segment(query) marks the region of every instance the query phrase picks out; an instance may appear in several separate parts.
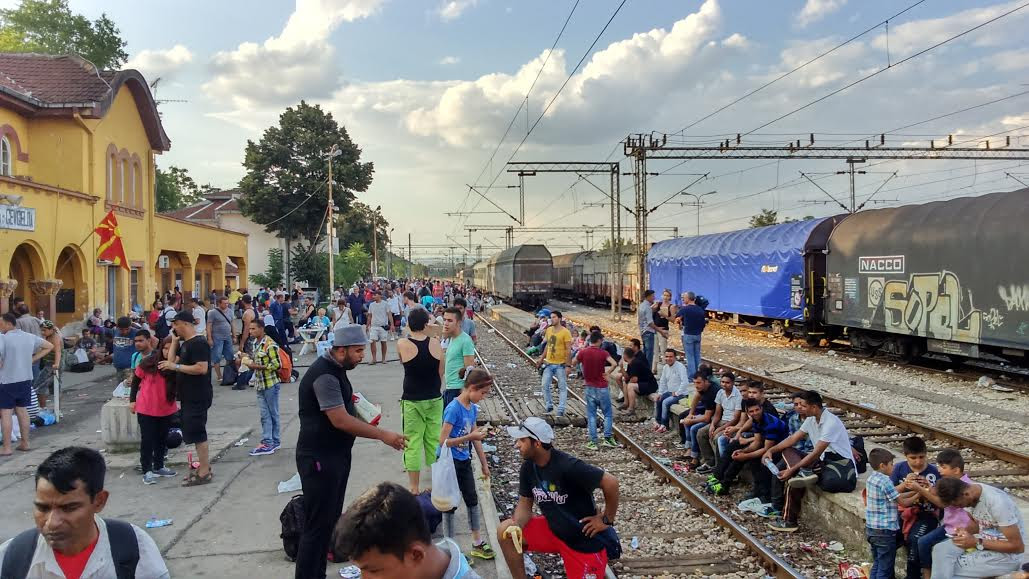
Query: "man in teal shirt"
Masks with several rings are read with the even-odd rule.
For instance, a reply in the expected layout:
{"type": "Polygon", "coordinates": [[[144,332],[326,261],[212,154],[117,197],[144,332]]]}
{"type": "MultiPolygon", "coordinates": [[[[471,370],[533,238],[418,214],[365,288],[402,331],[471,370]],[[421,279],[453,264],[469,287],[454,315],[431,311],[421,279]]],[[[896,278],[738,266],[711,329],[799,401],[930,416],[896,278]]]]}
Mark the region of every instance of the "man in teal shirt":
{"type": "Polygon", "coordinates": [[[448,340],[445,353],[445,375],[444,408],[459,395],[464,385],[464,369],[475,364],[475,347],[473,341],[462,329],[462,323],[464,316],[464,308],[456,307],[449,307],[444,312],[444,337],[448,340]]]}

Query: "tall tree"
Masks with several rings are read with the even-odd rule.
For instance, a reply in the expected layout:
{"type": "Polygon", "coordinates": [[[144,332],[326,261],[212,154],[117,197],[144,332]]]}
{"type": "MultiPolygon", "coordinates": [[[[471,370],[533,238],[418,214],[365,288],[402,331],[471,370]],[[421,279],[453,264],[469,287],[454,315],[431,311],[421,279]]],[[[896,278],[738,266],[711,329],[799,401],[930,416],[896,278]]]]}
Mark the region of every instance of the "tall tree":
{"type": "Polygon", "coordinates": [[[155,188],[156,208],[157,212],[165,212],[174,210],[198,203],[203,200],[203,195],[217,189],[208,184],[204,185],[198,185],[185,169],[171,165],[167,171],[157,168],[155,174],[155,188]]]}
{"type": "Polygon", "coordinates": [[[766,209],[762,209],[760,213],[751,217],[749,224],[749,228],[755,228],[778,224],[778,216],[777,211],[766,209]]]}
{"type": "Polygon", "coordinates": [[[379,255],[384,257],[389,241],[389,222],[383,217],[381,210],[377,211],[372,209],[369,205],[358,201],[353,201],[347,211],[340,214],[336,224],[341,248],[348,248],[354,243],[359,243],[366,247],[371,247],[373,239],[372,231],[373,221],[376,232],[375,240],[379,250],[379,255]]]}
{"type": "Polygon", "coordinates": [[[360,161],[361,150],[350,138],[345,128],[337,123],[330,113],[302,101],[298,106],[287,108],[280,116],[278,125],[267,128],[259,142],[247,141],[244,163],[247,172],[240,183],[241,194],[240,203],[242,212],[255,222],[266,225],[266,230],[281,237],[305,240],[309,248],[317,244],[324,234],[324,226],[320,227],[327,210],[328,152],[334,144],[341,153],[333,159],[333,196],[336,206],[344,213],[350,208],[355,192],[365,192],[372,181],[373,163],[360,161]]]}
{"type": "Polygon", "coordinates": [[[124,49],[127,43],[121,39],[118,27],[104,14],[92,22],[85,17],[70,10],[67,0],[22,0],[17,8],[0,10],[0,51],[11,52],[36,52],[48,54],[78,53],[102,70],[117,69],[126,62],[128,56],[124,49]]]}

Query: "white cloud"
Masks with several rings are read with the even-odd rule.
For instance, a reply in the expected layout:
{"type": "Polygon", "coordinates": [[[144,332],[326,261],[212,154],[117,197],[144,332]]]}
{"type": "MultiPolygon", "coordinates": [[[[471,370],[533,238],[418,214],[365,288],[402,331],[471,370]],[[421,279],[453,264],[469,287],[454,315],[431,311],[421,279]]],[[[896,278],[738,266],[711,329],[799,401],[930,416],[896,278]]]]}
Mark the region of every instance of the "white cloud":
{"type": "Polygon", "coordinates": [[[439,60],[439,64],[444,65],[452,65],[460,63],[460,58],[456,56],[446,56],[439,60]]]}
{"type": "Polygon", "coordinates": [[[733,48],[745,49],[750,46],[750,42],[747,37],[739,33],[734,33],[723,40],[721,45],[733,48]]]}
{"type": "Polygon", "coordinates": [[[473,7],[477,4],[477,0],[449,0],[442,3],[438,8],[437,13],[441,20],[450,22],[457,19],[469,8],[473,7]]]}
{"type": "Polygon", "coordinates": [[[126,63],[125,68],[139,70],[151,83],[159,77],[167,81],[193,60],[193,55],[187,47],[181,44],[176,44],[172,48],[163,50],[153,49],[142,50],[135,55],[126,63]]]}
{"type": "MultiPolygon", "coordinates": [[[[698,65],[698,59],[715,36],[721,21],[721,13],[716,0],[707,0],[697,11],[674,23],[671,29],[656,28],[613,43],[594,53],[579,73],[573,76],[564,91],[547,114],[558,122],[543,123],[539,131],[558,142],[591,138],[596,132],[616,123],[622,126],[653,115],[646,105],[667,97],[668,92],[691,87],[690,81],[683,74],[689,67],[698,65]],[[634,106],[626,111],[625,102],[633,102],[634,106]],[[619,115],[610,115],[616,109],[619,115]]],[[[522,100],[547,55],[546,50],[513,74],[499,73],[488,74],[472,81],[461,81],[446,89],[433,105],[420,107],[407,115],[405,123],[408,130],[419,136],[434,136],[453,146],[479,145],[496,138],[522,100]]],[[[530,118],[536,117],[568,75],[567,54],[557,49],[548,61],[530,97],[530,118]]]]}
{"type": "Polygon", "coordinates": [[[1029,50],[1023,49],[1019,49],[1000,52],[990,56],[989,61],[993,64],[995,68],[1001,71],[1008,72],[1029,68],[1029,50]]]}
{"type": "MultiPolygon", "coordinates": [[[[1016,7],[1020,2],[1009,3],[975,8],[953,13],[942,17],[917,20],[890,26],[889,35],[881,34],[873,40],[873,46],[880,50],[885,50],[888,41],[889,49],[896,59],[943,41],[976,25],[996,17],[1016,7]]],[[[1029,16],[1025,10],[1020,10],[965,37],[960,42],[972,42],[976,47],[997,46],[1015,37],[1020,37],[1024,31],[1024,24],[1020,21],[1029,16]]]]}
{"type": "Polygon", "coordinates": [[[803,28],[839,10],[846,4],[847,0],[807,0],[805,4],[797,16],[797,24],[803,28]]]}
{"type": "Polygon", "coordinates": [[[203,85],[203,90],[214,100],[242,109],[263,105],[290,104],[301,97],[312,98],[327,97],[339,83],[339,70],[334,48],[329,42],[329,36],[341,23],[369,17],[378,10],[384,0],[297,0],[295,9],[280,34],[269,38],[260,44],[249,42],[241,43],[235,50],[216,53],[210,63],[214,78],[203,85]]]}

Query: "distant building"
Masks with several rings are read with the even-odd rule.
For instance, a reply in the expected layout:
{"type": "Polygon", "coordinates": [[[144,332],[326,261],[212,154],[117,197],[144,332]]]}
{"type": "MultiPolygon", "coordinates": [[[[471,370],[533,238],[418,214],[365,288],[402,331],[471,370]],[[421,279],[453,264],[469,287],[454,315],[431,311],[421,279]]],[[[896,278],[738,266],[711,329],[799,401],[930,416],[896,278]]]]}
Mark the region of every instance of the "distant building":
{"type": "Polygon", "coordinates": [[[12,296],[23,296],[33,311],[42,310],[60,325],[82,320],[96,306],[111,316],[125,315],[132,307],[150,308],[154,293],[178,287],[187,295],[198,291],[202,296],[225,285],[228,261],[237,267],[239,277],[247,276],[247,236],[154,212],[155,155],[171,148],[146,79],[136,70],[102,71],[78,55],[0,54],[0,302],[0,311],[6,311],[12,296]],[[129,270],[96,260],[98,237],[90,233],[110,210],[116,215],[129,270]]]}
{"type": "MultiPolygon", "coordinates": [[[[263,273],[267,271],[269,263],[269,251],[273,249],[283,250],[285,264],[288,269],[288,260],[286,240],[266,231],[265,226],[251,220],[242,214],[239,205],[239,198],[243,193],[237,189],[230,189],[204,194],[204,201],[187,207],[162,214],[179,219],[248,235],[248,251],[247,262],[250,273],[263,273]]],[[[327,240],[323,238],[318,249],[323,252],[327,251],[327,240]]],[[[241,287],[250,287],[249,280],[238,280],[241,287]]],[[[340,252],[337,239],[337,253],[340,252]]],[[[296,247],[293,242],[290,247],[296,247]]]]}

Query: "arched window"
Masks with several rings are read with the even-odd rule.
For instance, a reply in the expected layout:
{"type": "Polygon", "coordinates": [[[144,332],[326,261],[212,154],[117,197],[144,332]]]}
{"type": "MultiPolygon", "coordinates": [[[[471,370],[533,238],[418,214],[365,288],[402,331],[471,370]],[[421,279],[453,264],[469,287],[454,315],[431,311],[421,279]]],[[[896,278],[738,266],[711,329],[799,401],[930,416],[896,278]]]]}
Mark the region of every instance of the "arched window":
{"type": "Polygon", "coordinates": [[[129,205],[131,198],[131,178],[129,174],[128,160],[122,159],[119,164],[120,168],[119,174],[120,188],[121,193],[119,203],[123,205],[129,205]]]}
{"type": "Polygon", "coordinates": [[[116,200],[118,191],[117,170],[118,166],[115,152],[109,152],[107,156],[107,186],[106,197],[108,201],[113,202],[116,200]]]}
{"type": "Polygon", "coordinates": [[[13,172],[12,155],[12,150],[10,142],[7,137],[3,137],[0,141],[0,175],[7,176],[12,176],[13,172]]]}
{"type": "Polygon", "coordinates": [[[137,159],[133,161],[133,181],[134,201],[135,207],[142,209],[144,205],[143,200],[144,196],[143,177],[142,169],[140,161],[137,159]]]}

